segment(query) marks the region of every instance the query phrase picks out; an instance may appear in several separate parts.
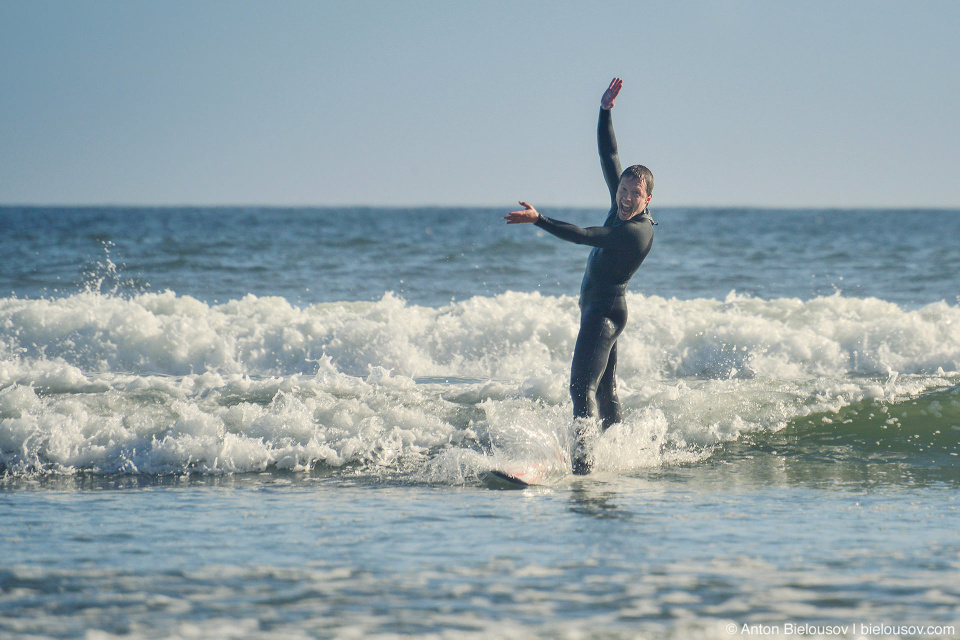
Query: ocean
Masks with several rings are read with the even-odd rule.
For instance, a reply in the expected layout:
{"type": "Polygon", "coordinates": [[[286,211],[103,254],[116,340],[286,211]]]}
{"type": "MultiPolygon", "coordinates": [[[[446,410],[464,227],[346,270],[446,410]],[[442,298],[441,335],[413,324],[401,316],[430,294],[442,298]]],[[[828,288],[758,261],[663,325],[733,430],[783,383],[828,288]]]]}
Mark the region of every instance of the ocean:
{"type": "MultiPolygon", "coordinates": [[[[625,421],[593,440],[594,473],[580,478],[568,470],[573,425],[567,384],[578,323],[577,296],[588,249],[560,241],[529,225],[503,225],[507,206],[496,208],[0,207],[0,638],[154,639],[461,638],[958,638],[960,623],[960,211],[658,208],[655,246],[628,288],[628,326],[619,340],[618,376],[625,421]],[[538,468],[542,483],[515,491],[491,481],[490,469],[538,468]]],[[[605,211],[541,207],[544,214],[584,226],[602,223],[605,211]]]]}

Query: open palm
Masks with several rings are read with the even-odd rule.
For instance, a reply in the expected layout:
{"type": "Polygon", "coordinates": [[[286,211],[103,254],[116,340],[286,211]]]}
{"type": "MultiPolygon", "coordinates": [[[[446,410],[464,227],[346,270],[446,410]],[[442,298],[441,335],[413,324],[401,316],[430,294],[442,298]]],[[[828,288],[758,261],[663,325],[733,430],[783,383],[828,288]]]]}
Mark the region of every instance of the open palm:
{"type": "Polygon", "coordinates": [[[614,102],[622,87],[622,79],[615,77],[611,82],[609,86],[604,93],[601,100],[601,108],[605,110],[613,109],[614,102]]]}

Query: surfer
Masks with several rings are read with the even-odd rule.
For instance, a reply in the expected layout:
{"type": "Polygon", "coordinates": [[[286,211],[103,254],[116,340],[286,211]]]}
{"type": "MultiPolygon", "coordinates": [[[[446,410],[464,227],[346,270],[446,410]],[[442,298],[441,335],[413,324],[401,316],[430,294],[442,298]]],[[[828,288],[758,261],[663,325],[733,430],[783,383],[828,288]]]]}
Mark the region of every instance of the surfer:
{"type": "Polygon", "coordinates": [[[577,427],[577,441],[573,455],[573,472],[580,475],[589,473],[590,467],[585,439],[591,422],[599,418],[603,431],[622,420],[622,412],[616,391],[615,372],[617,356],[617,341],[627,321],[627,308],[624,297],[627,283],[639,267],[652,246],[655,222],[646,208],[652,197],[654,179],[649,169],[641,165],[632,165],[622,172],[613,128],[611,111],[622,86],[621,78],[614,78],[602,96],[598,127],[598,145],[602,171],[610,194],[611,206],[603,226],[583,228],[543,216],[531,204],[521,201],[522,210],[514,211],[504,217],[508,224],[532,223],[562,240],[594,247],[589,256],[581,286],[579,302],[581,317],[571,370],[570,390],[577,427]]]}

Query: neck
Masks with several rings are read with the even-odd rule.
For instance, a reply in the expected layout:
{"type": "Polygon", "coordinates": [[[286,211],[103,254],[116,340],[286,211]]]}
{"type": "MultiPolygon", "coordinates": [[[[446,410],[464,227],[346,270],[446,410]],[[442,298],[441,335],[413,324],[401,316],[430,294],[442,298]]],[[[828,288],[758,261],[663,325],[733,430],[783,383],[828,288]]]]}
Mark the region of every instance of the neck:
{"type": "Polygon", "coordinates": [[[645,207],[644,209],[636,212],[626,218],[622,217],[618,211],[618,218],[623,221],[633,220],[641,217],[647,213],[645,207]]]}

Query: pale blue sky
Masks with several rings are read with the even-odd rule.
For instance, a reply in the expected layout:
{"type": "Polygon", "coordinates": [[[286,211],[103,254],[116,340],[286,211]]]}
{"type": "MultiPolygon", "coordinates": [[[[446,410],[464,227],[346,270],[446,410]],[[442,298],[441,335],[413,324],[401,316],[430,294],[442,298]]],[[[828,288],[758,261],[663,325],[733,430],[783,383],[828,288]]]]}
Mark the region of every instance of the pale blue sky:
{"type": "Polygon", "coordinates": [[[614,113],[622,160],[649,165],[656,177],[655,205],[958,207],[960,158],[960,2],[820,1],[585,2],[477,1],[102,1],[0,0],[0,204],[503,205],[523,199],[538,205],[605,206],[607,198],[595,154],[595,123],[600,94],[615,74],[625,79],[614,113]]]}

